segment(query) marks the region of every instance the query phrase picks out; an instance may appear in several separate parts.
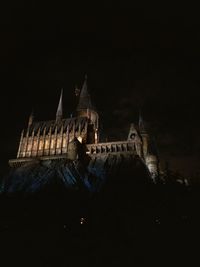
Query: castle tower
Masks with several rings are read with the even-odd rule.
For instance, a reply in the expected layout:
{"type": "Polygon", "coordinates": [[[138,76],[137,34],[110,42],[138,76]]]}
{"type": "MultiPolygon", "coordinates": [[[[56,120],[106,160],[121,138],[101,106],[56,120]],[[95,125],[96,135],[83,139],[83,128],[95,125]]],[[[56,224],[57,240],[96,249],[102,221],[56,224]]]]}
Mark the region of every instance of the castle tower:
{"type": "Polygon", "coordinates": [[[28,123],[28,127],[30,127],[32,125],[34,118],[34,116],[33,111],[32,111],[29,117],[28,123]]]}
{"type": "Polygon", "coordinates": [[[63,115],[63,89],[61,89],[61,92],[58,106],[56,114],[56,122],[60,121],[62,119],[63,115]]]}
{"type": "Polygon", "coordinates": [[[144,121],[140,110],[139,117],[139,129],[142,140],[143,156],[144,159],[146,163],[148,169],[151,174],[152,178],[158,177],[157,176],[159,171],[158,168],[158,159],[156,155],[155,156],[155,151],[153,151],[152,146],[152,139],[151,141],[148,133],[146,129],[144,121]]]}
{"type": "Polygon", "coordinates": [[[143,156],[145,159],[148,153],[149,139],[149,135],[146,130],[145,124],[140,110],[139,117],[139,121],[138,126],[139,124],[139,129],[142,140],[143,148],[143,156]]]}
{"type": "Polygon", "coordinates": [[[98,143],[99,139],[99,117],[95,107],[93,105],[91,99],[91,97],[88,91],[87,80],[87,76],[85,76],[85,79],[80,93],[78,105],[76,111],[78,117],[86,117],[89,119],[88,132],[88,138],[87,143],[98,143]]]}
{"type": "Polygon", "coordinates": [[[132,123],[131,123],[129,132],[127,141],[129,142],[133,142],[135,147],[135,149],[137,153],[141,158],[142,154],[142,142],[137,130],[136,129],[134,124],[132,123]]]}

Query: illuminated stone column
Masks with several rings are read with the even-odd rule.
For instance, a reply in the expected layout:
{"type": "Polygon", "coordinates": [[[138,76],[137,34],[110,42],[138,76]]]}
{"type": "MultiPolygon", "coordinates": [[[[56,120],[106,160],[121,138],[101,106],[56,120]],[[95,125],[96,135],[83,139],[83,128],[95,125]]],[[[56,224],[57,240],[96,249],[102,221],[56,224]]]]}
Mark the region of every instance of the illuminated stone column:
{"type": "Polygon", "coordinates": [[[73,122],[72,133],[72,139],[75,138],[75,121],[73,122]]]}
{"type": "Polygon", "coordinates": [[[48,155],[50,155],[51,148],[51,144],[52,132],[52,127],[50,125],[49,136],[49,151],[48,155]]]}
{"type": "Polygon", "coordinates": [[[95,143],[99,143],[99,116],[97,112],[96,114],[96,118],[95,133],[95,143]]]}
{"type": "Polygon", "coordinates": [[[150,155],[148,154],[146,158],[146,164],[148,168],[150,173],[151,173],[152,178],[158,177],[157,176],[159,171],[158,166],[158,160],[156,156],[154,155],[150,155]]]}
{"type": "Polygon", "coordinates": [[[77,136],[79,141],[81,141],[82,144],[81,128],[81,123],[79,122],[78,128],[78,132],[77,136]]]}
{"type": "Polygon", "coordinates": [[[69,141],[69,125],[68,123],[67,127],[66,140],[67,138],[66,147],[67,149],[66,150],[68,153],[69,141]]]}
{"type": "Polygon", "coordinates": [[[24,130],[22,130],[21,135],[20,142],[18,150],[17,157],[18,159],[20,157],[21,147],[23,138],[24,130]]]}
{"type": "Polygon", "coordinates": [[[26,135],[26,140],[24,149],[25,155],[26,158],[26,154],[28,146],[29,132],[29,127],[28,127],[26,135]]]}
{"type": "Polygon", "coordinates": [[[62,155],[63,142],[63,124],[62,124],[60,136],[61,140],[61,146],[60,144],[61,153],[62,155]]]}
{"type": "Polygon", "coordinates": [[[87,142],[87,133],[88,125],[88,121],[85,122],[84,133],[84,140],[86,144],[87,142]]]}
{"type": "Polygon", "coordinates": [[[43,150],[42,155],[46,154],[45,153],[44,150],[45,152],[45,148],[46,134],[46,127],[44,128],[43,137],[43,150]]]}
{"type": "Polygon", "coordinates": [[[40,137],[40,133],[41,129],[39,128],[37,136],[37,149],[36,156],[38,156],[39,152],[38,154],[39,150],[40,137]]]}
{"type": "Polygon", "coordinates": [[[148,147],[149,139],[149,135],[145,133],[144,133],[140,135],[142,136],[142,146],[143,150],[142,148],[143,152],[143,156],[145,159],[148,153],[148,147]]]}
{"type": "Polygon", "coordinates": [[[55,149],[54,147],[55,151],[54,153],[56,156],[57,143],[57,125],[56,125],[54,138],[55,142],[54,140],[55,144],[54,142],[55,149]]]}
{"type": "Polygon", "coordinates": [[[33,129],[32,133],[31,146],[30,156],[32,156],[33,149],[34,139],[35,129],[33,129]]]}
{"type": "Polygon", "coordinates": [[[99,143],[98,142],[98,129],[96,127],[95,132],[95,144],[99,143]]]}

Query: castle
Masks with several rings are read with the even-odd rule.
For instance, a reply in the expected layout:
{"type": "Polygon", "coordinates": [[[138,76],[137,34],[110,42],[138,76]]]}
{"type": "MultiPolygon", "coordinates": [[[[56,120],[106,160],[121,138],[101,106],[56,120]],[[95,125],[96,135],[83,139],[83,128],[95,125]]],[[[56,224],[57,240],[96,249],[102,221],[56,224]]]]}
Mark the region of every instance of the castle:
{"type": "Polygon", "coordinates": [[[79,95],[79,100],[75,116],[70,118],[63,118],[63,90],[61,92],[55,120],[38,122],[34,120],[33,112],[29,118],[27,127],[22,131],[16,159],[9,160],[9,165],[15,168],[32,161],[58,160],[63,158],[71,160],[75,160],[81,156],[78,149],[80,146],[84,146],[84,150],[87,155],[91,157],[104,155],[108,153],[132,153],[140,157],[147,167],[152,177],[156,177],[159,171],[158,164],[158,158],[156,154],[151,151],[150,141],[150,137],[146,129],[141,115],[140,113],[138,125],[131,124],[127,140],[112,142],[102,142],[99,133],[99,115],[92,103],[87,84],[87,77],[86,77],[79,95]]]}

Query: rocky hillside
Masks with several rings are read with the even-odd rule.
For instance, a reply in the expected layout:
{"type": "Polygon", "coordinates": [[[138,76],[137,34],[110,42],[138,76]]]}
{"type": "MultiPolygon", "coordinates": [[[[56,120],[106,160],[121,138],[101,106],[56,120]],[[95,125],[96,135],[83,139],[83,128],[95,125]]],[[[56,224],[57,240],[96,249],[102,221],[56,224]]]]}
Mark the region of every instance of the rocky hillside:
{"type": "Polygon", "coordinates": [[[148,183],[151,180],[148,172],[144,164],[138,157],[133,154],[108,154],[107,155],[89,158],[84,158],[84,160],[78,160],[72,161],[68,160],[54,161],[45,161],[28,163],[16,169],[12,169],[7,177],[5,178],[1,187],[3,192],[8,193],[14,193],[18,192],[25,193],[30,193],[39,192],[47,188],[52,188],[57,185],[61,185],[65,188],[77,190],[78,189],[82,189],[91,192],[99,192],[106,181],[114,177],[121,176],[120,180],[126,181],[126,177],[130,177],[134,181],[146,180],[148,183]]]}

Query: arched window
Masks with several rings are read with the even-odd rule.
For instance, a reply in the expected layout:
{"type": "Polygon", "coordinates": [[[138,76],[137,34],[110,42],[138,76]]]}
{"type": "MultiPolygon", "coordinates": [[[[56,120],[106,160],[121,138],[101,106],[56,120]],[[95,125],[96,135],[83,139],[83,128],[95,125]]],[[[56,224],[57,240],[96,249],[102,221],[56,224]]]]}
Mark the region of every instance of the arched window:
{"type": "Polygon", "coordinates": [[[55,138],[56,137],[52,136],[51,143],[51,149],[55,148],[55,138]]]}
{"type": "Polygon", "coordinates": [[[57,141],[56,147],[59,148],[61,147],[61,137],[59,137],[58,136],[57,141]]]}

